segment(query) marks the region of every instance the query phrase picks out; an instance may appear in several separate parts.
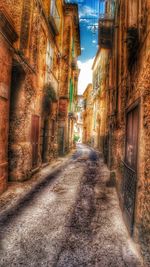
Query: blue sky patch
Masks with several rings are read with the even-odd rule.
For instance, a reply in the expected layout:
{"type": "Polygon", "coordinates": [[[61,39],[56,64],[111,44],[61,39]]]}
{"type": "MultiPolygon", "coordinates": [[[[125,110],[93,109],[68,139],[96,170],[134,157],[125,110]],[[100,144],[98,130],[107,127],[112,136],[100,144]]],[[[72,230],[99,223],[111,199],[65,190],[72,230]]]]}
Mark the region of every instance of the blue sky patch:
{"type": "Polygon", "coordinates": [[[66,2],[71,3],[77,3],[79,8],[79,17],[80,25],[81,45],[81,55],[78,59],[82,62],[84,62],[94,57],[96,53],[98,45],[98,26],[99,6],[99,1],[97,0],[66,0],[66,2]]]}

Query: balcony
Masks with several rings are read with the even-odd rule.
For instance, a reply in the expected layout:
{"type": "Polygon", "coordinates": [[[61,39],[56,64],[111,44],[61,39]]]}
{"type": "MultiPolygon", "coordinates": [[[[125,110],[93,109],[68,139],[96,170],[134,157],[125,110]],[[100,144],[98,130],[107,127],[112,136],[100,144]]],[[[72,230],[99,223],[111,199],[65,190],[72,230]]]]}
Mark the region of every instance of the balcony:
{"type": "Polygon", "coordinates": [[[110,49],[112,46],[113,37],[114,27],[115,9],[116,5],[114,0],[98,0],[100,1],[100,5],[99,26],[99,43],[100,47],[110,49]]]}
{"type": "Polygon", "coordinates": [[[122,197],[124,208],[127,225],[132,236],[133,233],[133,224],[134,218],[135,200],[136,196],[137,178],[137,174],[126,162],[122,161],[123,173],[123,178],[121,187],[122,191],[122,197]]]}
{"type": "Polygon", "coordinates": [[[58,10],[56,4],[54,0],[52,0],[51,5],[51,10],[49,18],[49,22],[51,27],[54,34],[54,35],[58,35],[59,34],[60,26],[60,18],[58,10]]]}
{"type": "Polygon", "coordinates": [[[110,49],[112,46],[113,39],[114,25],[114,16],[111,14],[101,14],[99,18],[99,24],[98,41],[101,48],[105,48],[110,49]]]}

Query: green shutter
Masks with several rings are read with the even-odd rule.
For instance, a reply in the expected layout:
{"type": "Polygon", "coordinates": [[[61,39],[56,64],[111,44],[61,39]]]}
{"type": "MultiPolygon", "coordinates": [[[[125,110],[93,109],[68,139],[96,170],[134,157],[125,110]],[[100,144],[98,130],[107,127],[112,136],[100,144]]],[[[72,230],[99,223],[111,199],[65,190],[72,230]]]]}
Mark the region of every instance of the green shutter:
{"type": "Polygon", "coordinates": [[[69,106],[69,110],[71,113],[72,109],[73,95],[74,91],[73,82],[71,78],[70,80],[70,88],[69,97],[70,101],[69,106]]]}

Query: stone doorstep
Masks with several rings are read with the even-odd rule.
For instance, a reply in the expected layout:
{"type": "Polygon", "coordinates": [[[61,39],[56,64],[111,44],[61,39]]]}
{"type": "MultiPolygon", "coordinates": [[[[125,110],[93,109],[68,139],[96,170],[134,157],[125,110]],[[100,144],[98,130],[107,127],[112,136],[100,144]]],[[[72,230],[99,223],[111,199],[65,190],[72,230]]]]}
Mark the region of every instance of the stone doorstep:
{"type": "Polygon", "coordinates": [[[5,179],[3,178],[1,179],[0,180],[0,194],[4,193],[7,188],[7,184],[5,179]]]}
{"type": "Polygon", "coordinates": [[[8,183],[8,187],[6,191],[0,196],[0,220],[6,217],[8,216],[6,215],[12,214],[13,210],[15,210],[20,203],[21,202],[27,198],[35,187],[39,185],[46,180],[47,177],[54,174],[58,171],[60,167],[64,167],[68,164],[68,160],[72,159],[71,158],[70,152],[69,155],[65,157],[61,158],[59,158],[54,162],[47,166],[43,168],[38,172],[35,173],[31,178],[32,179],[22,182],[12,182],[8,183]]]}
{"type": "Polygon", "coordinates": [[[50,164],[47,162],[46,163],[42,163],[42,168],[46,167],[50,164]]]}
{"type": "MultiPolygon", "coordinates": [[[[31,170],[31,177],[35,174],[40,171],[40,167],[37,167],[31,170]]],[[[46,167],[47,166],[43,166],[42,164],[42,168],[46,167]]]]}

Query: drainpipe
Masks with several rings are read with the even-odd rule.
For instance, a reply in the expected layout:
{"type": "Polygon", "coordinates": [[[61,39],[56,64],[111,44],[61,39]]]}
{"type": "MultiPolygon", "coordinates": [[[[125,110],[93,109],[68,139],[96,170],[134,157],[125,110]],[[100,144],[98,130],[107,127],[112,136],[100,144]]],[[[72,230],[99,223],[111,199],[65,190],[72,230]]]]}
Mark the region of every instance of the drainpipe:
{"type": "MultiPolygon", "coordinates": [[[[118,64],[119,66],[118,57],[118,27],[114,28],[116,29],[116,50],[115,48],[116,54],[116,102],[115,113],[118,113],[118,97],[119,93],[118,89],[119,91],[118,84],[118,77],[119,79],[118,70],[118,64]]],[[[115,21],[115,24],[119,23],[118,22],[118,3],[116,3],[116,13],[117,21],[115,21]]]]}

